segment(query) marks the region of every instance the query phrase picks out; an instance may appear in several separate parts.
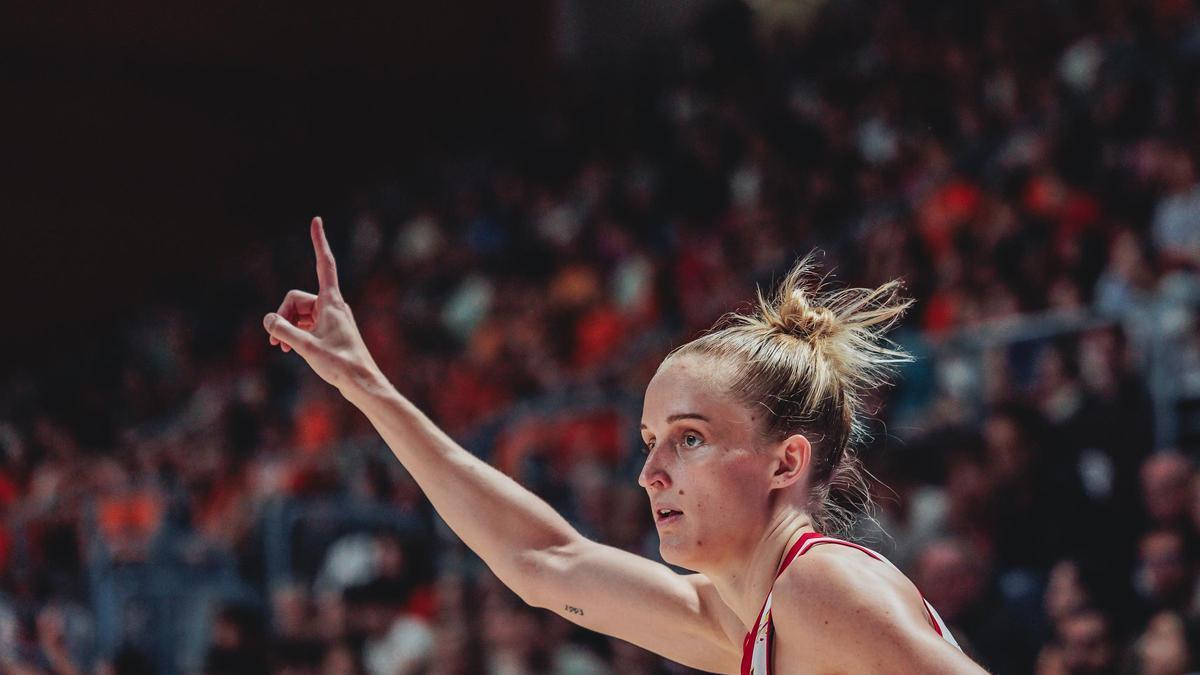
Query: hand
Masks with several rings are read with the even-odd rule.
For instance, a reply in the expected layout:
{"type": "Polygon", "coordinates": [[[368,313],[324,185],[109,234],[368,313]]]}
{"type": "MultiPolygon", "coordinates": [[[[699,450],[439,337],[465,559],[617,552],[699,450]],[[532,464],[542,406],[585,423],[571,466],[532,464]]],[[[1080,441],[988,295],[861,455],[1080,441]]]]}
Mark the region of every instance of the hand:
{"type": "Polygon", "coordinates": [[[279,345],[284,352],[295,350],[320,377],[348,397],[374,378],[384,379],[364,344],[349,307],[343,299],[339,289],[335,261],[324,232],[322,220],[318,217],[312,220],[310,231],[315,253],[319,289],[316,295],[298,290],[289,290],[277,312],[265,315],[263,323],[273,345],[279,345]]]}

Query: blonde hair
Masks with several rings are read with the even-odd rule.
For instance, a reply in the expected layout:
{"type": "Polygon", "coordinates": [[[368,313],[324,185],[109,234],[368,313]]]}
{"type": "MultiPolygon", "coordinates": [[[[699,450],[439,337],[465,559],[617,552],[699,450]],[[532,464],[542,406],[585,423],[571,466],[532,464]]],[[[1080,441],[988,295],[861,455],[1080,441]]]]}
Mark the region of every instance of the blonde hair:
{"type": "Polygon", "coordinates": [[[874,512],[867,475],[856,450],[866,439],[864,399],[869,390],[886,384],[894,366],[913,359],[884,336],[914,302],[899,295],[903,283],[898,278],[874,289],[854,288],[826,291],[826,277],[815,273],[812,252],[794,265],[770,298],[757,293],[757,308],[751,314],[728,313],[706,334],[674,350],[668,357],[699,355],[718,359],[732,366],[729,394],[751,408],[760,407],[767,411],[762,433],[771,441],[780,441],[795,433],[803,433],[813,446],[808,512],[817,530],[830,535],[848,535],[860,515],[874,512]]]}

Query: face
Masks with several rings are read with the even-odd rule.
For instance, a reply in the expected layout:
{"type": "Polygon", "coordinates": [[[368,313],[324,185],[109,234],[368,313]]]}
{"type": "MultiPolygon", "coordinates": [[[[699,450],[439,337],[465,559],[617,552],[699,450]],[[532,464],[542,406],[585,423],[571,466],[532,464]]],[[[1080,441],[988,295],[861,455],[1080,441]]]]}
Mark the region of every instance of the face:
{"type": "Polygon", "coordinates": [[[660,539],[660,553],[666,562],[697,571],[743,556],[757,543],[769,516],[768,502],[773,461],[771,452],[762,451],[759,431],[763,415],[752,411],[725,394],[726,370],[710,359],[692,356],[669,357],[647,387],[640,434],[648,452],[638,483],[646,489],[660,539]],[[665,516],[659,512],[665,509],[671,512],[665,516]]]}
{"type": "Polygon", "coordinates": [[[1185,627],[1179,615],[1172,612],[1161,612],[1150,621],[1146,630],[1136,644],[1135,649],[1144,668],[1145,673],[1182,673],[1188,671],[1189,652],[1185,627]]]}
{"type": "Polygon", "coordinates": [[[1021,437],[1021,431],[1015,420],[1005,415],[994,415],[985,422],[984,431],[985,448],[992,469],[1005,481],[1015,478],[1026,472],[1031,456],[1021,437]]]}
{"type": "Polygon", "coordinates": [[[1044,605],[1046,613],[1052,620],[1057,622],[1080,611],[1088,602],[1087,593],[1080,580],[1079,568],[1073,561],[1063,560],[1055,564],[1050,573],[1044,597],[1044,605]]]}
{"type": "Polygon", "coordinates": [[[1181,534],[1170,531],[1158,531],[1149,533],[1142,538],[1139,548],[1140,576],[1144,590],[1155,600],[1169,604],[1182,601],[1188,596],[1191,581],[1188,563],[1181,534]]]}
{"type": "Polygon", "coordinates": [[[1073,675],[1090,675],[1108,672],[1113,664],[1115,653],[1108,634],[1107,622],[1103,616],[1095,613],[1087,613],[1067,619],[1060,628],[1063,656],[1067,671],[1073,675]]]}
{"type": "Polygon", "coordinates": [[[981,582],[978,571],[967,558],[965,552],[957,546],[946,542],[935,542],[927,547],[918,558],[916,577],[927,598],[939,611],[946,620],[951,622],[977,600],[981,590],[981,582]]]}
{"type": "Polygon", "coordinates": [[[1141,469],[1141,479],[1145,509],[1152,519],[1159,522],[1169,522],[1181,518],[1186,512],[1188,504],[1188,489],[1193,473],[1190,461],[1180,455],[1163,453],[1146,460],[1141,469]]]}

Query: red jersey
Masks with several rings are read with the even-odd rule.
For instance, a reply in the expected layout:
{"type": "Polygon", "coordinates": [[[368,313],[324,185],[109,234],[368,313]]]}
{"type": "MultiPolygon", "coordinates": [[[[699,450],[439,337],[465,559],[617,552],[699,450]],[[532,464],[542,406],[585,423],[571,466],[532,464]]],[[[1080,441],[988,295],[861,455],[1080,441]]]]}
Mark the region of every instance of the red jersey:
{"type": "MultiPolygon", "coordinates": [[[[774,635],[771,618],[772,594],[769,592],[753,628],[744,638],[741,675],[772,675],[771,662],[774,635]]],[[[785,556],[776,578],[777,579],[794,559],[810,550],[814,546],[822,544],[833,544],[847,546],[861,551],[872,558],[890,566],[895,567],[880,554],[854,543],[822,535],[815,532],[807,532],[794,544],[785,556]]],[[[934,608],[922,596],[922,601],[932,629],[945,640],[956,647],[961,649],[934,608]]]]}

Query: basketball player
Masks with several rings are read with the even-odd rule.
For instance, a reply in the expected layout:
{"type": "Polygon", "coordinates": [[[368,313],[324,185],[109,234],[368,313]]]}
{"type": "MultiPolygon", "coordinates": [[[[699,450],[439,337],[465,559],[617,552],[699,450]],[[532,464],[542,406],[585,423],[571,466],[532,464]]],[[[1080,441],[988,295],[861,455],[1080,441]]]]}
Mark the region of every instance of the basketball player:
{"type": "Polygon", "coordinates": [[[298,352],[315,372],[365,414],[450,526],[524,602],[553,611],[580,626],[625,640],[683,664],[705,671],[759,675],[805,673],[982,673],[961,651],[936,613],[907,578],[875,552],[826,535],[844,532],[852,515],[844,505],[867,497],[853,447],[860,430],[861,393],[880,382],[890,364],[906,356],[883,345],[882,335],[911,303],[896,300],[897,281],[874,290],[855,289],[822,295],[803,262],[789,274],[772,300],[759,299],[760,309],[675,350],[662,363],[646,389],[641,430],[647,456],[639,478],[658,530],[663,560],[698,573],[680,576],[665,565],[586,539],[546,503],[497,470],[461,448],[391,386],[366,349],[350,309],[339,291],[335,262],[319,218],[310,225],[317,260],[318,294],[290,290],[277,311],[263,318],[272,345],[298,352]]]}

